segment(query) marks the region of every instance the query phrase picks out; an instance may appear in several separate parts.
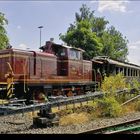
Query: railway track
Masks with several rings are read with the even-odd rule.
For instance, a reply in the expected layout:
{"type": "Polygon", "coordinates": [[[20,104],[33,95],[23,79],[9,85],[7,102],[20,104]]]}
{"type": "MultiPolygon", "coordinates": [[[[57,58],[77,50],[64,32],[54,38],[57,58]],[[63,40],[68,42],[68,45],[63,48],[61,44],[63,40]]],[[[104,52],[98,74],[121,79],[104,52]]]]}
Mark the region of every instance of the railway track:
{"type": "MultiPolygon", "coordinates": [[[[57,106],[72,104],[79,103],[87,101],[88,102],[90,100],[95,100],[93,99],[103,97],[104,93],[100,92],[95,92],[93,93],[89,93],[85,95],[69,97],[65,98],[55,98],[55,96],[51,102],[44,103],[40,103],[34,102],[33,104],[29,105],[24,104],[25,100],[15,100],[11,101],[11,104],[4,104],[0,105],[0,116],[4,116],[17,114],[22,113],[28,112],[32,112],[36,110],[47,110],[51,107],[59,107],[57,106]]],[[[121,124],[117,124],[101,128],[96,129],[96,130],[94,129],[82,132],[79,132],[79,134],[81,133],[86,134],[90,133],[94,134],[99,133],[109,133],[107,134],[116,133],[123,133],[123,127],[124,123],[121,124]],[[121,132],[119,131],[120,129],[121,131],[121,132]],[[118,125],[119,125],[121,126],[117,126],[118,125]],[[114,129],[117,128],[119,129],[114,129]]],[[[126,132],[128,130],[135,130],[140,128],[140,127],[138,124],[136,127],[136,121],[134,125],[130,124],[131,127],[125,127],[126,130],[124,130],[126,132]]],[[[123,91],[119,91],[118,93],[123,94],[123,91]]],[[[18,130],[16,131],[21,131],[19,130],[18,130]]]]}
{"type": "Polygon", "coordinates": [[[82,132],[76,133],[79,134],[111,134],[126,133],[132,133],[136,131],[140,131],[140,117],[139,119],[129,120],[131,121],[126,121],[122,123],[115,124],[103,127],[100,127],[96,129],[87,130],[82,132]]]}

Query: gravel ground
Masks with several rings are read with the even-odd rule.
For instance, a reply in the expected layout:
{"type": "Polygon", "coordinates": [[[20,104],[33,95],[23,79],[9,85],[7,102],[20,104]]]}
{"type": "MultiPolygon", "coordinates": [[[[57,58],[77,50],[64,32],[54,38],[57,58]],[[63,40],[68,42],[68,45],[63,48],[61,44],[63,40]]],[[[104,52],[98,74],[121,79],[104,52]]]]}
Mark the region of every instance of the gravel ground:
{"type": "Polygon", "coordinates": [[[124,116],[119,118],[103,119],[97,119],[93,121],[86,123],[79,124],[75,125],[64,126],[60,126],[49,128],[36,128],[36,129],[32,127],[32,119],[28,117],[25,115],[23,116],[22,114],[11,116],[4,117],[0,117],[0,133],[7,134],[75,134],[82,131],[90,129],[95,129],[99,127],[105,126],[117,123],[126,121],[128,120],[140,118],[140,112],[134,112],[136,113],[131,113],[127,114],[124,116]]]}

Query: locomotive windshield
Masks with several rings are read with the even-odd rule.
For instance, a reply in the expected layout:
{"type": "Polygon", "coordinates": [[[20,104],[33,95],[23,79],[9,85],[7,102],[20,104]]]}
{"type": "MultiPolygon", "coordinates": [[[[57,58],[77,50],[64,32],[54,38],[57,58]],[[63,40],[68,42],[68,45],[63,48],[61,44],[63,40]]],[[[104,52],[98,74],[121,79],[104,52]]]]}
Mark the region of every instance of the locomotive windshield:
{"type": "Polygon", "coordinates": [[[69,58],[71,59],[80,60],[81,59],[81,55],[80,51],[74,49],[70,49],[69,54],[69,58]]]}
{"type": "Polygon", "coordinates": [[[58,56],[66,56],[66,49],[64,48],[59,48],[56,54],[58,56]]]}

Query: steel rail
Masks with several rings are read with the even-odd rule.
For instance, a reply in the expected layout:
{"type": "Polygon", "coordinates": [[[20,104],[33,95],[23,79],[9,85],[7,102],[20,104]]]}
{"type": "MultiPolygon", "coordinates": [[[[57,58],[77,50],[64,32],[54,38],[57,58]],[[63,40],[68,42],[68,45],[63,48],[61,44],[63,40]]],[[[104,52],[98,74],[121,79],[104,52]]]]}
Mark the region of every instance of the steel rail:
{"type": "Polygon", "coordinates": [[[112,134],[125,133],[135,131],[140,131],[140,125],[136,125],[134,126],[126,127],[126,128],[119,130],[109,132],[103,133],[106,134],[112,134]]]}
{"type": "MultiPolygon", "coordinates": [[[[113,135],[113,131],[117,133],[118,132],[119,134],[119,128],[121,133],[121,128],[123,133],[123,131],[125,131],[124,125],[125,126],[127,127],[126,129],[127,131],[128,126],[129,127],[131,127],[126,125],[132,125],[133,123],[133,125],[140,122],[140,119],[135,119],[133,120],[127,121],[119,123],[112,125],[110,125],[102,127],[92,129],[84,131],[77,133],[78,134],[111,134],[112,133],[113,135]]],[[[132,128],[130,129],[135,129],[133,128],[137,129],[136,128],[131,126],[132,128]]],[[[136,126],[139,127],[140,127],[140,125],[136,126]]]]}

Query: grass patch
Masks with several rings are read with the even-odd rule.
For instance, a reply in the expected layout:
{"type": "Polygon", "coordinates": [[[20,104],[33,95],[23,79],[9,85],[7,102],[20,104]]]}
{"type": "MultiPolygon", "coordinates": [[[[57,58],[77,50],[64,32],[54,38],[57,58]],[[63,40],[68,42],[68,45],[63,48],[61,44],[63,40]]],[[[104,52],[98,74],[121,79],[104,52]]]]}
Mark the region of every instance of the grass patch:
{"type": "Polygon", "coordinates": [[[125,104],[122,108],[123,115],[127,113],[130,113],[135,111],[135,108],[136,102],[131,102],[133,103],[130,103],[126,105],[125,104]]]}
{"type": "Polygon", "coordinates": [[[89,121],[89,114],[84,112],[80,113],[79,114],[77,113],[70,114],[66,116],[60,118],[60,125],[65,126],[69,125],[76,124],[84,123],[89,121]]]}
{"type": "Polygon", "coordinates": [[[140,100],[138,101],[137,101],[135,105],[135,109],[136,111],[140,111],[140,100]]]}

